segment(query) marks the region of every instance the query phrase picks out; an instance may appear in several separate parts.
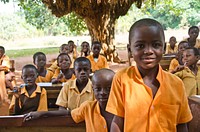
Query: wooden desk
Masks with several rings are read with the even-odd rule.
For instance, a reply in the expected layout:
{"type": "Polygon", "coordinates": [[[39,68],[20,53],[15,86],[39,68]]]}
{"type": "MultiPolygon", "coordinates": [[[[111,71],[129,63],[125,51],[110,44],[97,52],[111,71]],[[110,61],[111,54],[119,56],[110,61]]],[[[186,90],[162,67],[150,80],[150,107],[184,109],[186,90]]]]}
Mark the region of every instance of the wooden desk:
{"type": "Polygon", "coordinates": [[[72,132],[70,131],[77,132],[85,132],[85,123],[83,122],[77,124],[72,120],[71,116],[66,116],[50,117],[42,118],[26,122],[23,122],[23,117],[21,116],[7,116],[5,117],[0,117],[0,132],[52,132],[67,131],[72,132]]]}
{"type": "Polygon", "coordinates": [[[46,89],[47,93],[48,106],[49,110],[54,109],[59,107],[56,105],[55,106],[56,101],[61,89],[62,89],[63,85],[64,84],[59,84],[45,83],[38,83],[39,86],[46,89]]]}
{"type": "Polygon", "coordinates": [[[188,98],[189,102],[189,104],[193,117],[193,118],[189,123],[189,132],[199,132],[200,130],[200,95],[199,97],[195,96],[192,96],[188,98]]]}

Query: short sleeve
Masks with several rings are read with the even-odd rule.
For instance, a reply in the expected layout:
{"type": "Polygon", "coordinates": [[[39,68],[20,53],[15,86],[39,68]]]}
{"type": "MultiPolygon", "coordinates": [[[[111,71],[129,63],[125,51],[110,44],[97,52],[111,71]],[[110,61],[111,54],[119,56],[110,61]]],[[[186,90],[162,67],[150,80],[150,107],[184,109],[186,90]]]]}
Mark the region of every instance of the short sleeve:
{"type": "Polygon", "coordinates": [[[123,95],[122,90],[123,92],[121,85],[122,85],[121,83],[121,79],[120,74],[117,73],[114,77],[113,80],[111,89],[107,105],[106,110],[107,111],[115,115],[122,117],[124,117],[124,102],[123,98],[125,98],[121,95],[123,95]]]}
{"type": "Polygon", "coordinates": [[[42,90],[40,98],[39,105],[39,106],[37,110],[38,111],[48,111],[47,100],[47,93],[45,89],[43,87],[42,90]]]}
{"type": "Polygon", "coordinates": [[[61,106],[67,108],[68,106],[68,90],[69,86],[68,83],[65,83],[58,96],[56,103],[56,105],[61,106]]]}
{"type": "Polygon", "coordinates": [[[88,101],[86,101],[79,106],[81,107],[76,108],[71,111],[71,115],[74,121],[77,123],[81,122],[85,120],[85,113],[87,113],[86,110],[86,108],[88,101]]]}

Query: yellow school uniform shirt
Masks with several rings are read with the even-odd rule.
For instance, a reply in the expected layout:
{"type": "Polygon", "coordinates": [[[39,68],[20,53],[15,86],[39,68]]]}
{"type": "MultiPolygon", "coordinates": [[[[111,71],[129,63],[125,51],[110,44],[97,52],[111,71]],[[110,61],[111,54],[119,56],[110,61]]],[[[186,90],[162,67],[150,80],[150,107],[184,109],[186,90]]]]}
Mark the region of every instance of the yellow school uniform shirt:
{"type": "Polygon", "coordinates": [[[86,57],[90,60],[91,64],[91,66],[92,72],[93,72],[100,69],[105,68],[109,68],[108,63],[107,65],[107,61],[105,57],[101,55],[99,55],[97,62],[95,61],[93,55],[90,55],[86,57]]]}
{"type": "MultiPolygon", "coordinates": [[[[196,39],[196,43],[195,43],[194,47],[199,48],[200,48],[200,39],[196,39]]],[[[187,38],[182,41],[187,41],[187,43],[189,38],[187,38]]]]}
{"type": "Polygon", "coordinates": [[[178,52],[178,47],[176,43],[174,49],[171,48],[169,43],[167,43],[166,50],[166,54],[173,54],[178,52]]]}
{"type": "Polygon", "coordinates": [[[76,79],[72,80],[71,80],[64,84],[64,85],[60,92],[56,102],[56,105],[61,106],[67,108],[69,108],[71,110],[76,108],[80,106],[80,104],[81,104],[86,101],[89,100],[91,101],[94,100],[94,95],[91,82],[89,79],[88,82],[84,89],[80,93],[76,85],[76,79]]]}
{"type": "Polygon", "coordinates": [[[177,75],[183,82],[185,86],[186,95],[189,96],[194,95],[198,95],[196,94],[200,95],[200,67],[198,67],[198,71],[196,76],[187,66],[186,68],[185,68],[181,71],[175,73],[175,75],[177,75]],[[198,90],[198,94],[197,92],[198,90]]]}
{"type": "Polygon", "coordinates": [[[176,132],[176,125],[188,122],[192,119],[192,115],[189,107],[187,97],[184,90],[184,85],[180,79],[174,75],[170,73],[166,72],[159,66],[158,74],[156,78],[159,82],[160,86],[154,98],[153,97],[151,88],[145,85],[139,71],[138,71],[137,67],[133,66],[122,70],[116,74],[113,80],[112,86],[109,98],[106,109],[107,111],[116,115],[124,118],[124,131],[127,132],[176,132]]]}
{"type": "Polygon", "coordinates": [[[58,67],[57,63],[58,65],[57,61],[58,60],[54,61],[50,67],[46,69],[52,71],[54,74],[55,71],[58,67]]]}
{"type": "Polygon", "coordinates": [[[10,65],[10,60],[8,56],[4,54],[0,59],[0,65],[5,66],[6,66],[6,71],[9,71],[10,65]]]}
{"type": "Polygon", "coordinates": [[[40,76],[38,76],[36,80],[36,83],[45,82],[51,82],[52,78],[54,74],[52,71],[47,70],[47,72],[45,76],[46,77],[40,76]]]}
{"type": "MultiPolygon", "coordinates": [[[[21,94],[25,94],[25,96],[27,96],[29,98],[35,98],[37,94],[37,93],[41,93],[40,98],[39,105],[37,111],[48,111],[47,102],[47,94],[45,89],[43,87],[41,92],[41,87],[37,85],[37,87],[35,91],[29,96],[29,95],[26,89],[24,88],[26,87],[21,88],[21,94]]],[[[13,109],[15,105],[15,101],[16,97],[14,96],[13,95],[12,99],[9,109],[12,110],[13,110],[13,109]]],[[[21,104],[21,102],[19,102],[20,109],[22,107],[21,104]]]]}
{"type": "Polygon", "coordinates": [[[85,101],[82,105],[81,103],[80,107],[75,109],[71,111],[71,115],[74,121],[77,123],[84,121],[85,121],[86,127],[86,132],[96,132],[94,131],[103,132],[108,132],[107,127],[106,121],[102,115],[101,116],[99,104],[97,100],[93,100],[95,101],[85,101]]]}
{"type": "MultiPolygon", "coordinates": [[[[57,78],[61,71],[60,68],[57,68],[55,71],[55,72],[52,78],[57,78]]],[[[70,80],[72,80],[76,78],[74,74],[73,74],[71,78],[70,79],[66,79],[63,75],[63,78],[61,80],[62,83],[66,82],[70,80]]]]}
{"type": "Polygon", "coordinates": [[[174,71],[176,67],[179,66],[179,63],[177,59],[175,58],[171,60],[169,67],[169,72],[173,71],[173,69],[174,71]]]}

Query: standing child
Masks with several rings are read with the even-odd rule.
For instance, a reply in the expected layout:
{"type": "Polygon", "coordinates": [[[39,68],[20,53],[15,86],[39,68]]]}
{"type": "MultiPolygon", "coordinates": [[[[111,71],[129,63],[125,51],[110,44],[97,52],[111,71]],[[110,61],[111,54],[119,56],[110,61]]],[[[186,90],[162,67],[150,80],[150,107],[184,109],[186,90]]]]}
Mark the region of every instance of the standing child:
{"type": "Polygon", "coordinates": [[[200,67],[197,66],[197,61],[198,61],[200,56],[197,48],[193,47],[189,47],[191,48],[187,48],[183,53],[183,57],[184,67],[176,68],[174,72],[183,82],[185,86],[186,94],[188,96],[196,95],[199,94],[200,96],[200,67]]]}
{"type": "Polygon", "coordinates": [[[51,82],[51,80],[53,76],[53,72],[49,70],[46,70],[45,65],[46,67],[46,55],[42,52],[36,52],[33,56],[33,63],[37,66],[38,76],[36,80],[36,83],[43,82],[51,82]]]}
{"type": "MultiPolygon", "coordinates": [[[[108,69],[100,69],[102,70],[97,70],[94,74],[92,80],[92,84],[95,96],[96,99],[93,101],[86,101],[80,105],[81,106],[71,111],[71,115],[74,121],[77,123],[81,122],[85,120],[86,127],[86,131],[89,132],[89,131],[94,132],[98,130],[98,132],[106,132],[110,131],[110,126],[113,118],[113,114],[109,113],[106,111],[105,110],[110,91],[111,86],[114,74],[115,74],[112,70],[108,69]]],[[[34,119],[45,116],[59,116],[63,115],[61,112],[57,111],[51,112],[53,111],[48,111],[50,112],[30,112],[32,113],[26,115],[24,120],[27,121],[33,119],[34,119]]]]}
{"type": "Polygon", "coordinates": [[[176,54],[178,50],[178,48],[176,44],[177,42],[175,37],[173,35],[171,38],[170,36],[169,43],[167,43],[166,47],[167,45],[166,50],[166,54],[176,54]]]}
{"type": "Polygon", "coordinates": [[[90,46],[88,42],[84,41],[83,43],[82,41],[81,48],[81,57],[86,57],[90,55],[90,46]]]}
{"type": "Polygon", "coordinates": [[[124,69],[118,72],[114,77],[110,94],[106,109],[109,112],[115,115],[112,122],[111,127],[112,132],[124,131],[126,132],[130,131],[145,132],[145,131],[152,132],[159,132],[164,131],[177,132],[175,131],[182,132],[187,131],[187,127],[186,123],[190,121],[192,117],[188,104],[187,97],[184,90],[184,85],[181,80],[174,75],[170,73],[164,71],[159,64],[162,57],[164,46],[165,40],[164,31],[160,23],[152,19],[145,18],[147,19],[142,19],[134,23],[130,29],[129,34],[129,42],[131,45],[131,51],[137,66],[132,66],[124,69]]]}
{"type": "Polygon", "coordinates": [[[72,69],[70,68],[71,62],[71,60],[68,54],[66,53],[63,53],[59,54],[57,58],[58,66],[58,67],[55,72],[52,78],[52,81],[51,82],[55,84],[57,83],[61,83],[66,82],[71,79],[75,79],[74,73],[72,69]]]}
{"type": "Polygon", "coordinates": [[[14,93],[10,107],[11,111],[14,107],[14,114],[18,115],[20,114],[24,114],[33,111],[47,111],[47,97],[46,90],[37,85],[35,82],[38,75],[38,74],[37,70],[35,66],[30,64],[26,64],[22,69],[22,78],[25,84],[22,88],[19,89],[15,92],[17,93],[14,93]],[[18,90],[21,92],[19,93],[18,94],[18,90]]]}
{"type": "Polygon", "coordinates": [[[182,58],[183,54],[183,52],[187,47],[188,49],[189,45],[187,41],[181,41],[178,46],[178,53],[176,54],[176,58],[172,59],[169,66],[169,72],[174,73],[174,70],[180,66],[183,65],[182,59],[183,57],[182,58]]]}
{"type": "Polygon", "coordinates": [[[109,66],[108,66],[106,58],[104,56],[100,55],[100,52],[102,47],[100,42],[94,41],[96,42],[93,42],[91,47],[92,51],[93,54],[88,56],[87,58],[90,60],[92,67],[92,72],[96,72],[95,71],[100,69],[103,68],[109,68],[109,66]]]}
{"type": "Polygon", "coordinates": [[[77,53],[77,47],[74,43],[74,41],[70,40],[69,42],[68,40],[69,52],[70,53],[68,53],[70,57],[72,62],[72,66],[70,67],[73,67],[74,61],[78,56],[77,53]]]}

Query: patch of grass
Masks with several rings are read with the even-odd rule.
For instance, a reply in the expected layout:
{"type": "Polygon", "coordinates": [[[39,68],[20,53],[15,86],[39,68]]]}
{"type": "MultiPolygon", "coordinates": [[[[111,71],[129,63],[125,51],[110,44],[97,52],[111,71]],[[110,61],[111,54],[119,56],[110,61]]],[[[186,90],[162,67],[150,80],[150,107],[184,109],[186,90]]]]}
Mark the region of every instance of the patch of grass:
{"type": "Polygon", "coordinates": [[[37,52],[42,52],[46,54],[54,54],[59,52],[59,47],[50,47],[46,48],[38,48],[26,49],[12,50],[6,50],[6,55],[7,55],[11,58],[23,57],[32,55],[37,52]]]}

